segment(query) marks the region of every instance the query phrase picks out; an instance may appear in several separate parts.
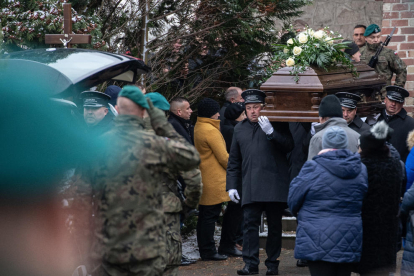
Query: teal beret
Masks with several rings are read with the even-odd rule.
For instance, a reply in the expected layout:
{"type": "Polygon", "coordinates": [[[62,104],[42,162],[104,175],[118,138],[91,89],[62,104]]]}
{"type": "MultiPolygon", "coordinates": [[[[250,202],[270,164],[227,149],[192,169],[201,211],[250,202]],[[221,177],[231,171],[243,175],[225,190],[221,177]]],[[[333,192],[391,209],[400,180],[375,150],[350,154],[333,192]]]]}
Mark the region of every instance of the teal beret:
{"type": "Polygon", "coordinates": [[[146,98],[142,92],[138,87],[134,86],[125,86],[120,92],[118,96],[119,97],[124,97],[129,99],[138,105],[146,109],[150,108],[149,107],[146,98]]]}
{"type": "Polygon", "coordinates": [[[5,204],[5,198],[10,203],[30,202],[57,195],[57,189],[61,190],[63,186],[59,184],[69,170],[78,167],[82,168],[91,164],[95,159],[105,148],[104,140],[88,135],[81,131],[81,122],[71,115],[77,109],[75,104],[68,101],[50,99],[41,88],[32,85],[38,76],[34,73],[25,77],[26,83],[21,85],[21,75],[5,70],[0,74],[0,82],[7,86],[7,93],[2,93],[0,123],[2,133],[0,137],[0,205],[5,204]],[[25,112],[16,112],[16,107],[20,108],[25,112]]]}
{"type": "Polygon", "coordinates": [[[164,96],[157,92],[153,92],[146,94],[145,97],[149,98],[152,102],[154,106],[162,110],[167,111],[170,109],[170,105],[164,96]]]}
{"type": "Polygon", "coordinates": [[[379,26],[375,24],[372,24],[368,26],[364,34],[365,38],[366,37],[372,34],[373,33],[377,33],[381,32],[381,30],[379,26]]]}

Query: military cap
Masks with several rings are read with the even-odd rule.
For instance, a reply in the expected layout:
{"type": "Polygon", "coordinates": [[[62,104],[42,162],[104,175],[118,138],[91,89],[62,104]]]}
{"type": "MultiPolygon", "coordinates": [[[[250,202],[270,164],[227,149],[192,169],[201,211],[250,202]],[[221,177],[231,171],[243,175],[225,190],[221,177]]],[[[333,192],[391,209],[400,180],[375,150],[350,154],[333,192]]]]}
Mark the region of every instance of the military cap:
{"type": "Polygon", "coordinates": [[[409,96],[409,92],[403,88],[398,86],[392,85],[386,87],[387,94],[387,98],[389,98],[389,99],[397,102],[404,103],[404,99],[409,96]]]}
{"type": "Polygon", "coordinates": [[[85,91],[80,94],[80,96],[83,102],[83,107],[93,107],[97,108],[102,107],[108,107],[108,104],[111,98],[110,96],[104,93],[99,92],[95,91],[85,91]]]}
{"type": "Polygon", "coordinates": [[[164,111],[168,111],[170,109],[170,105],[164,96],[157,92],[153,92],[146,94],[145,97],[149,98],[155,107],[156,107],[164,111]]]}
{"type": "Polygon", "coordinates": [[[366,37],[372,34],[373,33],[377,33],[381,32],[381,30],[379,26],[375,24],[372,24],[368,26],[365,31],[364,36],[366,37]]]}
{"type": "Polygon", "coordinates": [[[341,106],[348,108],[354,109],[361,100],[361,97],[358,95],[352,93],[346,92],[339,92],[335,94],[339,99],[341,104],[341,106]]]}
{"type": "Polygon", "coordinates": [[[245,104],[254,103],[264,103],[265,101],[266,94],[262,91],[257,89],[250,89],[243,91],[241,95],[244,100],[245,100],[245,104]]]}
{"type": "Polygon", "coordinates": [[[146,109],[149,109],[149,105],[148,104],[147,99],[139,88],[135,86],[125,86],[121,91],[118,96],[119,97],[124,97],[129,99],[135,103],[136,104],[146,109]]]}

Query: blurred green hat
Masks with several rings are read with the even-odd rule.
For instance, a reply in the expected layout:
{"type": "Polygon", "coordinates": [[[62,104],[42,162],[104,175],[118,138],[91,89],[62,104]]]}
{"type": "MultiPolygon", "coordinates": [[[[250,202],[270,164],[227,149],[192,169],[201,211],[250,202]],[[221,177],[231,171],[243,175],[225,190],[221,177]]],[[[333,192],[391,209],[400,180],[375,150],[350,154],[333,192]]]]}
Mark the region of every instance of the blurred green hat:
{"type": "Polygon", "coordinates": [[[154,106],[164,111],[168,111],[170,109],[170,105],[164,96],[157,92],[150,92],[152,93],[148,93],[144,96],[150,99],[154,106]]]}
{"type": "Polygon", "coordinates": [[[25,76],[23,81],[21,76],[15,72],[8,72],[6,68],[1,68],[2,61],[0,59],[0,83],[8,83],[2,90],[2,99],[0,103],[0,123],[1,127],[0,138],[0,201],[18,203],[24,200],[29,201],[53,194],[57,191],[66,171],[79,166],[81,167],[91,163],[105,147],[103,141],[86,136],[82,130],[79,119],[74,118],[69,109],[62,108],[61,104],[51,100],[42,90],[32,86],[36,76],[25,76]],[[15,84],[19,83],[19,89],[15,84]]]}
{"type": "Polygon", "coordinates": [[[142,92],[138,87],[134,86],[125,86],[118,95],[118,97],[125,97],[129,99],[138,105],[146,109],[150,108],[149,107],[146,98],[142,92]]]}
{"type": "Polygon", "coordinates": [[[377,33],[381,32],[381,30],[379,26],[375,24],[370,24],[372,25],[369,25],[365,31],[364,36],[366,37],[372,34],[373,33],[377,33]]]}

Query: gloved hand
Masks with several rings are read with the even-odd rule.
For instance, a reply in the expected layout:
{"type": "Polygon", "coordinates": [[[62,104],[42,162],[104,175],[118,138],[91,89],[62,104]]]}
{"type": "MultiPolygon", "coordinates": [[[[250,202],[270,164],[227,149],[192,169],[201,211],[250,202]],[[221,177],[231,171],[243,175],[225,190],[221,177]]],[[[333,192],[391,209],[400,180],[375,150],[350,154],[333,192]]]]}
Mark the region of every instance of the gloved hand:
{"type": "Polygon", "coordinates": [[[274,131],[273,127],[269,121],[269,119],[265,116],[260,116],[258,120],[258,122],[263,131],[268,135],[272,134],[274,131]]]}
{"type": "Polygon", "coordinates": [[[147,110],[149,116],[151,121],[151,124],[154,130],[156,131],[157,135],[161,135],[157,133],[158,128],[160,128],[165,124],[168,122],[166,116],[165,117],[165,112],[155,107],[154,106],[152,102],[148,97],[147,100],[149,107],[147,110]]]}
{"type": "Polygon", "coordinates": [[[183,214],[184,218],[184,220],[189,218],[193,216],[198,216],[198,210],[190,207],[184,202],[182,204],[182,209],[181,214],[183,214]]]}
{"type": "Polygon", "coordinates": [[[240,197],[236,189],[231,189],[228,191],[229,195],[229,196],[231,200],[232,201],[236,203],[239,203],[240,197]]]}

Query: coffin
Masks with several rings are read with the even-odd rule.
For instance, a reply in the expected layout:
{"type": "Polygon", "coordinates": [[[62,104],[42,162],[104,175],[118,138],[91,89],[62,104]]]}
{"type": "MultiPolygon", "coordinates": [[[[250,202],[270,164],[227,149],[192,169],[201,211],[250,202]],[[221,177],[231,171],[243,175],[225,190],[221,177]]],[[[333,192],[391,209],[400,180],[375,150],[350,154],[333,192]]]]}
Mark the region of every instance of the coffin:
{"type": "Polygon", "coordinates": [[[265,107],[260,114],[268,117],[270,121],[295,122],[319,122],[318,108],[322,98],[330,94],[334,94],[338,92],[346,92],[355,93],[361,96],[361,101],[357,106],[357,113],[362,117],[377,113],[382,109],[380,89],[386,84],[385,79],[380,76],[370,67],[364,64],[354,64],[359,74],[357,77],[352,74],[351,70],[340,66],[328,72],[324,70],[315,67],[309,68],[301,74],[298,82],[294,82],[294,76],[290,74],[291,68],[287,67],[277,70],[260,88],[267,94],[265,107]]]}

